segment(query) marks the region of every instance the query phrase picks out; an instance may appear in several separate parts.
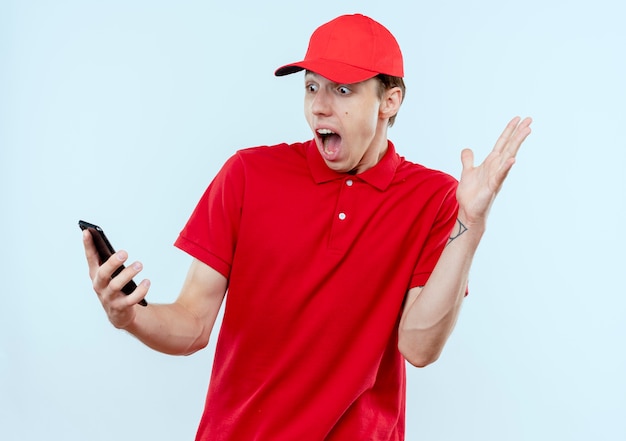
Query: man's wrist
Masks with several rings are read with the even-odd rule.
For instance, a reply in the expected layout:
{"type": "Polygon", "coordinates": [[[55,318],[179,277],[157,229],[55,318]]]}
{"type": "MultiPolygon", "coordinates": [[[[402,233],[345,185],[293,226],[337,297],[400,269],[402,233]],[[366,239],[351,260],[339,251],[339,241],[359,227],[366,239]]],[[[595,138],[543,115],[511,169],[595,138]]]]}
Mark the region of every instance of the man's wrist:
{"type": "Polygon", "coordinates": [[[446,245],[447,246],[454,242],[459,240],[462,238],[465,240],[470,240],[474,239],[477,243],[481,238],[484,233],[485,229],[484,223],[470,223],[463,220],[460,215],[456,220],[455,224],[451,232],[446,245]]]}

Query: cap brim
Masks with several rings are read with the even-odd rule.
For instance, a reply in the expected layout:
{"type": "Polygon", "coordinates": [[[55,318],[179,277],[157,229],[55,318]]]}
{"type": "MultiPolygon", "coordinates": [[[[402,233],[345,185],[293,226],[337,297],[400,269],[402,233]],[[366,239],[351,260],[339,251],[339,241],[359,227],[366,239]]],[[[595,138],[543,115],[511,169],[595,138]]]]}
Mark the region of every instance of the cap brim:
{"type": "Polygon", "coordinates": [[[352,84],[367,80],[376,76],[379,73],[335,61],[320,59],[316,60],[308,60],[290,64],[278,68],[275,72],[275,76],[284,76],[304,70],[308,70],[316,73],[334,82],[344,84],[352,84]]]}

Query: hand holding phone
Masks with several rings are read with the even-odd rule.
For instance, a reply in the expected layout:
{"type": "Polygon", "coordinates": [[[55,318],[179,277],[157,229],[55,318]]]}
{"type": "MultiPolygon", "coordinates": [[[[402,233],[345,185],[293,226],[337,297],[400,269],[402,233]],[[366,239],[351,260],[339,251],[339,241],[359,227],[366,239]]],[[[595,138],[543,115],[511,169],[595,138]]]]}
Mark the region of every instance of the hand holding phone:
{"type": "MultiPolygon", "coordinates": [[[[108,260],[115,252],[115,251],[105,234],[102,228],[94,224],[89,223],[79,219],[79,227],[83,230],[88,230],[91,234],[95,246],[98,253],[101,264],[108,260]]],[[[131,294],[137,287],[136,283],[131,279],[122,289],[122,292],[127,295],[131,294]]],[[[111,277],[113,278],[119,274],[125,267],[123,264],[114,271],[111,277]]],[[[143,299],[138,303],[142,306],[147,306],[147,300],[143,299]]]]}

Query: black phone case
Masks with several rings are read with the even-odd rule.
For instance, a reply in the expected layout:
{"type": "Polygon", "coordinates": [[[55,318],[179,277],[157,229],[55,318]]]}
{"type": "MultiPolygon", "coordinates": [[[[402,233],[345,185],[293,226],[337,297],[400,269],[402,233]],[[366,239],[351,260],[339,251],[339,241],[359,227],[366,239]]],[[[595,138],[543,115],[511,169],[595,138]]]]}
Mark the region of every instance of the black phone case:
{"type": "MultiPolygon", "coordinates": [[[[115,251],[101,227],[79,219],[79,227],[83,230],[88,230],[91,234],[99,256],[100,264],[102,264],[109,259],[109,257],[115,253],[115,251]]],[[[137,287],[136,283],[132,279],[122,288],[122,292],[129,296],[137,287]]],[[[112,277],[113,278],[119,274],[125,267],[123,264],[113,272],[112,277]]],[[[138,303],[143,306],[148,306],[144,298],[138,303]]]]}

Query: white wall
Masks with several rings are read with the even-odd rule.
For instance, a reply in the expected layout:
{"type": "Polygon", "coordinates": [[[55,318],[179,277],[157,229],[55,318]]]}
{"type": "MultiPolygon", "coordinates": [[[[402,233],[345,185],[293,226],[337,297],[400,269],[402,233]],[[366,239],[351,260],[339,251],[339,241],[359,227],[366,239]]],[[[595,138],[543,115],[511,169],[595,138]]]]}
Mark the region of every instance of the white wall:
{"type": "Polygon", "coordinates": [[[309,139],[302,111],[302,76],[274,78],[274,68],[302,58],[310,33],[320,24],[342,13],[362,12],[384,23],[399,39],[406,61],[407,98],[390,136],[405,157],[459,176],[459,150],[469,146],[483,159],[507,121],[516,114],[534,116],[533,130],[492,212],[490,226],[474,263],[469,297],[457,327],[439,362],[423,370],[410,369],[407,440],[614,440],[626,438],[626,385],[624,265],[626,114],[625,7],[618,0],[589,2],[573,0],[394,2],[372,1],[265,2],[61,1],[54,2],[6,0],[0,3],[0,208],[0,438],[4,440],[151,440],[192,439],[204,400],[214,346],[187,359],[156,354],[109,325],[90,287],[77,221],[80,217],[103,226],[116,246],[145,263],[144,275],[152,280],[151,302],[171,301],[177,294],[190,259],[171,245],[205,187],[226,158],[239,147],[309,139]]]}

